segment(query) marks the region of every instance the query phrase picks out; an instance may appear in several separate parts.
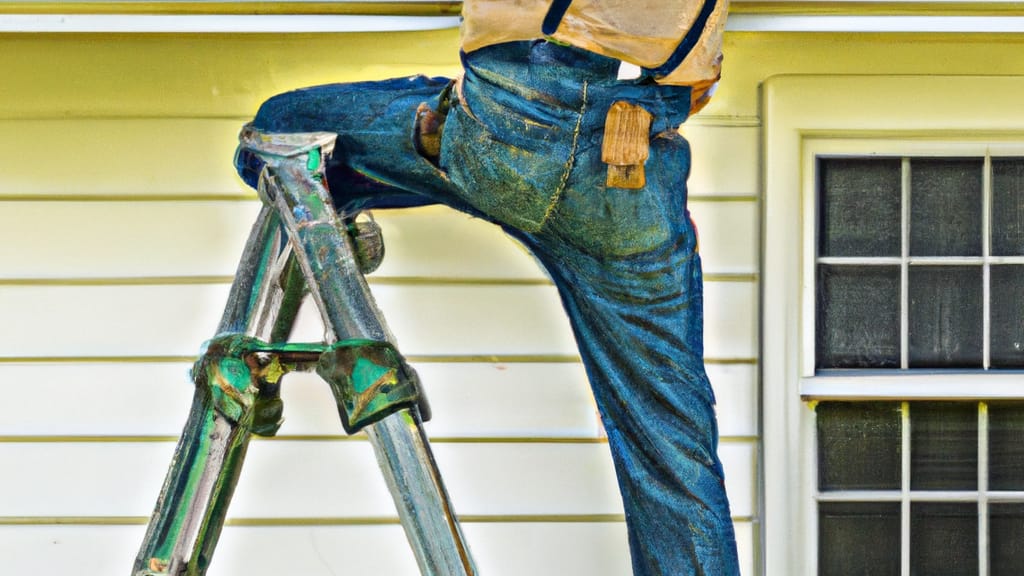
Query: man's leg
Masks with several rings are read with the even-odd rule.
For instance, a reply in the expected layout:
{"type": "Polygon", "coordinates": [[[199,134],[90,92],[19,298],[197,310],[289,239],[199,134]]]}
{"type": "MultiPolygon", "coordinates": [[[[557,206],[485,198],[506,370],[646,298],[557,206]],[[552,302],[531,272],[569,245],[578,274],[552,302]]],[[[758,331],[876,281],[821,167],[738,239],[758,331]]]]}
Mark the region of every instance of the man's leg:
{"type": "Polygon", "coordinates": [[[623,498],[635,576],[738,576],[734,535],[717,448],[718,437],[713,394],[703,366],[701,271],[694,232],[685,207],[689,150],[682,138],[675,134],[654,138],[647,166],[648,183],[643,190],[602,189],[604,170],[598,154],[580,154],[574,175],[546,229],[526,240],[553,276],[572,324],[609,440],[623,498]]]}
{"type": "MultiPolygon", "coordinates": [[[[301,89],[273,96],[263,104],[253,121],[254,127],[264,132],[285,133],[326,131],[339,134],[332,157],[327,167],[328,184],[337,210],[344,212],[375,208],[407,207],[441,202],[466,210],[452,194],[452,186],[443,172],[417,149],[415,131],[417,111],[422,104],[438,107],[438,100],[450,86],[449,79],[418,76],[380,81],[325,85],[301,89]]],[[[240,153],[235,160],[241,178],[255,188],[262,166],[261,161],[250,154],[240,153]]]]}
{"type": "Polygon", "coordinates": [[[623,498],[635,576],[736,576],[738,572],[734,535],[717,448],[718,435],[712,391],[703,367],[702,320],[702,281],[695,234],[686,209],[686,181],[690,164],[689,146],[674,129],[690,109],[688,90],[617,82],[607,60],[570,48],[539,43],[499,45],[468,55],[464,90],[468,110],[453,111],[451,139],[444,148],[463,156],[463,148],[485,144],[499,153],[483,162],[450,170],[453,179],[472,181],[461,193],[488,195],[495,189],[516,196],[496,205],[491,197],[467,197],[527,245],[547,268],[559,290],[572,325],[606,430],[623,498]],[[601,160],[605,118],[612,104],[622,99],[641,106],[654,116],[645,166],[647,181],[641,190],[607,187],[607,165],[601,160]],[[545,137],[522,142],[526,133],[536,130],[545,137]],[[510,187],[507,182],[513,174],[527,174],[510,187]]]}
{"type": "Polygon", "coordinates": [[[542,258],[553,272],[574,330],[609,440],[623,498],[635,576],[687,575],[728,576],[737,574],[732,524],[717,449],[717,431],[712,392],[703,368],[699,345],[701,296],[697,260],[680,261],[678,246],[666,246],[664,250],[610,265],[580,256],[565,262],[563,250],[558,256],[561,265],[542,258]],[[674,260],[678,266],[672,273],[664,270],[674,260]],[[674,281],[679,281],[677,287],[661,290],[674,281]],[[657,286],[652,277],[664,278],[657,286]]]}

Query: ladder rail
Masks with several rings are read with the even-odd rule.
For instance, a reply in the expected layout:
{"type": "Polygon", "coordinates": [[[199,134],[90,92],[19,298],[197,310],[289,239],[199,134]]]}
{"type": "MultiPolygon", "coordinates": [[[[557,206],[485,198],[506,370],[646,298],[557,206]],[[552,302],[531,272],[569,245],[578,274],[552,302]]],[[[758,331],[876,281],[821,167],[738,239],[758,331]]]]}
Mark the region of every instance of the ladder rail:
{"type": "MultiPolygon", "coordinates": [[[[251,409],[239,419],[233,419],[216,409],[208,387],[199,384],[202,374],[194,370],[197,385],[189,415],[152,515],[132,572],[134,576],[194,574],[204,574],[223,526],[227,504],[234,490],[249,441],[252,421],[251,409]]],[[[268,338],[275,326],[294,324],[295,307],[280,306],[280,272],[289,268],[286,262],[291,256],[285,245],[279,218],[272,208],[264,206],[251,229],[217,334],[236,332],[258,338],[268,338]]]]}

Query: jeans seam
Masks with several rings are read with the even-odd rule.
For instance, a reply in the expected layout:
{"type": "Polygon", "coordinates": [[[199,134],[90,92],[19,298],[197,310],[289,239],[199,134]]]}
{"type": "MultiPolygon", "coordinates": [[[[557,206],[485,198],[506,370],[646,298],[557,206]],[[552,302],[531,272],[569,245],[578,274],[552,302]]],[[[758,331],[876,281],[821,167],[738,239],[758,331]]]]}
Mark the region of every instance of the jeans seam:
{"type": "Polygon", "coordinates": [[[538,231],[545,225],[555,210],[560,200],[562,194],[568,182],[575,160],[582,123],[587,107],[587,101],[588,81],[584,80],[582,84],[582,102],[574,129],[569,155],[566,161],[561,179],[557,188],[552,196],[549,204],[538,225],[538,231]]]}

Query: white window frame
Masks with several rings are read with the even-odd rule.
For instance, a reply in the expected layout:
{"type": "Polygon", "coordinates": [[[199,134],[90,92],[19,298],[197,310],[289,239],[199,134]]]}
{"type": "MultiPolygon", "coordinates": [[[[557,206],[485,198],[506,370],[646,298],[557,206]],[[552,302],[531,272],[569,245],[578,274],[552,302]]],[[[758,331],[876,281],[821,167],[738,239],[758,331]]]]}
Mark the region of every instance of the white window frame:
{"type": "Polygon", "coordinates": [[[1024,397],[1024,378],[1019,374],[977,372],[964,387],[965,376],[898,374],[866,376],[817,376],[814,369],[817,155],[944,156],[1024,155],[1024,111],[1011,95],[1024,93],[1024,78],[990,77],[922,77],[782,76],[769,79],[764,86],[764,234],[762,307],[763,312],[762,363],[764,442],[764,562],[767,576],[815,576],[817,567],[817,522],[814,401],[825,399],[984,399],[1024,397]]]}

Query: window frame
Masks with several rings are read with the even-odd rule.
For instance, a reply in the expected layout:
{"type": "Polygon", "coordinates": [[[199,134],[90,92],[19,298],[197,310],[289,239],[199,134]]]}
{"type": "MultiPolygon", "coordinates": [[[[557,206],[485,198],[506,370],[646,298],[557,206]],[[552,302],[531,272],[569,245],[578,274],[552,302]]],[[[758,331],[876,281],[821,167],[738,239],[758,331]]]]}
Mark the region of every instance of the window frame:
{"type": "Polygon", "coordinates": [[[883,76],[780,76],[767,79],[763,89],[764,169],[761,360],[762,364],[764,453],[763,548],[767,576],[814,576],[817,572],[817,475],[814,403],[822,399],[868,400],[965,399],[1024,398],[1020,372],[959,372],[955,375],[925,372],[854,375],[816,374],[814,367],[815,294],[817,247],[817,155],[824,154],[899,156],[969,156],[968,150],[987,150],[994,155],[1024,155],[1024,116],[1010,95],[1024,90],[1024,78],[1000,77],[883,76]]]}

